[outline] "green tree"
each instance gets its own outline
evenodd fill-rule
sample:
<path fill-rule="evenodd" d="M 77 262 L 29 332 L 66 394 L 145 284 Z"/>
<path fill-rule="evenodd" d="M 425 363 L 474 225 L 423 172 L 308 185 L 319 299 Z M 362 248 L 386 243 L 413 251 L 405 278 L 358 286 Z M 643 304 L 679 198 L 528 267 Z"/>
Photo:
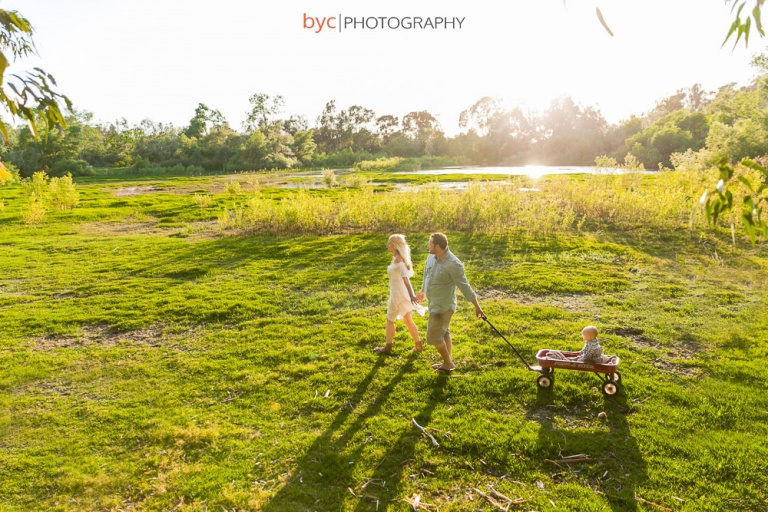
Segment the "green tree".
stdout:
<path fill-rule="evenodd" d="M 280 94 L 272 97 L 270 95 L 262 93 L 253 94 L 248 100 L 251 105 L 251 109 L 247 114 L 246 120 L 243 125 L 244 130 L 248 133 L 252 133 L 259 129 L 264 129 L 268 128 L 277 121 L 277 116 L 281 114 L 285 103 L 283 98 Z"/>
<path fill-rule="evenodd" d="M 553 101 L 548 109 L 541 118 L 535 136 L 539 141 L 535 148 L 535 154 L 539 162 L 555 165 L 591 165 L 596 156 L 605 153 L 605 137 L 607 130 L 607 123 L 600 112 L 590 107 L 583 107 L 575 103 L 572 98 L 566 96 Z"/>
<path fill-rule="evenodd" d="M 217 129 L 227 125 L 226 120 L 220 111 L 210 108 L 201 102 L 196 109 L 195 114 L 191 120 L 189 125 L 183 132 L 189 137 L 201 138 L 209 134 L 211 130 Z"/>
<path fill-rule="evenodd" d="M 421 154 L 429 155 L 433 154 L 433 144 L 438 137 L 442 135 L 437 118 L 427 111 L 416 111 L 405 115 L 402 122 L 403 128 L 402 133 L 417 143 Z"/>

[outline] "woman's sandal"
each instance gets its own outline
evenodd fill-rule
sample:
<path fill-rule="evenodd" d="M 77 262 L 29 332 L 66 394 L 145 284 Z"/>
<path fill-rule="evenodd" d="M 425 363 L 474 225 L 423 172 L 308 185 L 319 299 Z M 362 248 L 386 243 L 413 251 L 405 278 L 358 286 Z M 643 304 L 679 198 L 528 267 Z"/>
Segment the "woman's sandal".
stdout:
<path fill-rule="evenodd" d="M 392 352 L 392 345 L 390 344 L 386 344 L 386 345 L 382 347 L 378 347 L 374 348 L 374 352 L 381 354 L 391 354 Z"/>
<path fill-rule="evenodd" d="M 421 352 L 423 349 L 423 344 L 421 340 L 420 340 L 416 342 L 415 343 L 413 351 L 414 352 Z"/>

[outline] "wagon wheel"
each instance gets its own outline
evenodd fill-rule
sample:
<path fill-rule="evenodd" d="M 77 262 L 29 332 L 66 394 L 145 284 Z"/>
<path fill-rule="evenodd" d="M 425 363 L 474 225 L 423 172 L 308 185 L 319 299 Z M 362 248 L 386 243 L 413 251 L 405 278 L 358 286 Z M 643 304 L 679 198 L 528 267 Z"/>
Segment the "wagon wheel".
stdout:
<path fill-rule="evenodd" d="M 554 370 L 554 368 L 550 367 L 542 367 L 540 373 L 543 375 L 549 375 L 553 374 Z"/>
<path fill-rule="evenodd" d="M 613 382 L 605 382 L 602 387 L 604 394 L 611 396 L 615 395 L 618 391 L 619 389 L 617 384 Z"/>
<path fill-rule="evenodd" d="M 537 385 L 541 388 L 550 388 L 553 384 L 554 380 L 552 376 L 551 375 L 547 375 L 541 374 L 537 379 Z"/>
<path fill-rule="evenodd" d="M 621 375 L 617 370 L 617 372 L 606 374 L 606 380 L 618 384 L 621 380 Z"/>

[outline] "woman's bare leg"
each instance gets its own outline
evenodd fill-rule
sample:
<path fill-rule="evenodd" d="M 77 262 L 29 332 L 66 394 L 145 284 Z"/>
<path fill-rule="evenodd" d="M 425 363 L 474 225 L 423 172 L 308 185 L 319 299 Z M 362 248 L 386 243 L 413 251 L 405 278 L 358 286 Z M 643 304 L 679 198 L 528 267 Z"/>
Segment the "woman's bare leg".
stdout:
<path fill-rule="evenodd" d="M 423 348 L 422 342 L 419 336 L 418 329 L 411 316 L 410 312 L 404 315 L 403 319 L 410 334 L 414 341 L 414 351 L 421 351 Z"/>
<path fill-rule="evenodd" d="M 392 351 L 394 334 L 395 334 L 395 323 L 387 319 L 386 324 L 386 328 L 385 333 L 386 337 L 386 341 L 384 346 L 375 348 L 374 350 L 379 353 L 389 353 Z"/>

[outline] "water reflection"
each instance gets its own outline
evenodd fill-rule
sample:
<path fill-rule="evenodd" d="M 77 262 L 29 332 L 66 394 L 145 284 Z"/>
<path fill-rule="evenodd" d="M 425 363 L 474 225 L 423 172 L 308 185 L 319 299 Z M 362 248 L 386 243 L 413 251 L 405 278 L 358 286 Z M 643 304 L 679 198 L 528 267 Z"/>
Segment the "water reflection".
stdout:
<path fill-rule="evenodd" d="M 546 175 L 559 174 L 622 174 L 630 172 L 637 172 L 650 173 L 650 171 L 628 171 L 624 169 L 588 166 L 559 166 L 528 165 L 524 166 L 494 166 L 490 167 L 472 166 L 465 166 L 445 167 L 437 169 L 416 170 L 410 171 L 378 171 L 386 174 L 399 175 L 438 175 L 459 174 L 474 175 L 478 174 L 516 176 L 527 176 L 535 179 Z M 284 175 L 285 178 L 322 178 L 322 171 L 306 171 Z M 337 176 L 353 174 L 353 169 L 332 169 Z"/>
<path fill-rule="evenodd" d="M 525 166 L 507 166 L 489 167 L 467 166 L 447 167 L 439 169 L 434 169 L 413 171 L 394 172 L 390 174 L 440 175 L 453 174 L 479 174 L 521 176 L 527 176 L 535 179 L 546 175 L 557 174 L 622 174 L 631 171 L 615 168 L 600 168 L 592 166 L 556 166 L 529 165 Z"/>

